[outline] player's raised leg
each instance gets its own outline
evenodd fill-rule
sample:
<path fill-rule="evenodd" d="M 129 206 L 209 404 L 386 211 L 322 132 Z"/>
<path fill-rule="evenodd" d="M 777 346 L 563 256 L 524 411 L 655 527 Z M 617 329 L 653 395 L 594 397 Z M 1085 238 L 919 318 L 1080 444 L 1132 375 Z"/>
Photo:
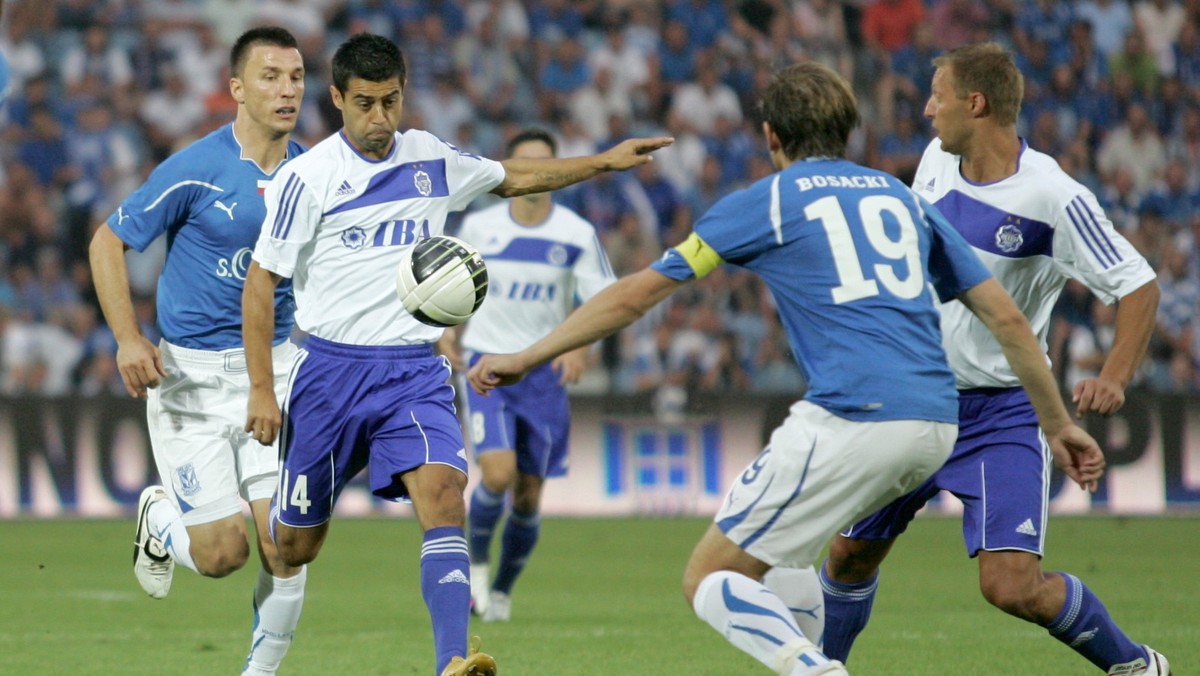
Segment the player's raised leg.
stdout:
<path fill-rule="evenodd" d="M 825 606 L 821 583 L 814 566 L 801 568 L 774 567 L 762 578 L 762 583 L 785 603 L 802 632 L 819 647 L 823 645 L 825 626 Z"/>
<path fill-rule="evenodd" d="M 831 542 L 829 556 L 817 571 L 824 598 L 824 640 L 821 645 L 826 654 L 847 663 L 854 642 L 869 622 L 879 581 L 879 567 L 894 543 L 895 539 L 851 539 L 838 534 Z"/>
<path fill-rule="evenodd" d="M 507 621 L 511 618 L 511 596 L 513 587 L 522 572 L 540 537 L 540 501 L 544 480 L 536 475 L 521 473 L 517 479 L 512 507 L 503 532 L 500 558 L 495 579 L 492 584 L 488 606 L 483 613 L 484 622 Z"/>
<path fill-rule="evenodd" d="M 716 525 L 711 525 L 691 555 L 684 576 L 684 594 L 698 616 L 724 636 L 727 640 L 777 673 L 792 676 L 813 676 L 817 674 L 847 674 L 840 663 L 828 659 L 799 628 L 786 604 L 759 581 L 770 567 L 741 549 L 726 537 Z"/>

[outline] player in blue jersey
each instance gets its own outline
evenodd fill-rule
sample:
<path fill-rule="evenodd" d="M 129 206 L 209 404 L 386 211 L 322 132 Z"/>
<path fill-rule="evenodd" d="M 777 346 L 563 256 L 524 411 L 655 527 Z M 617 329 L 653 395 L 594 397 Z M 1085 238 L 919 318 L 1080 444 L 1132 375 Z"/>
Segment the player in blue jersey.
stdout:
<path fill-rule="evenodd" d="M 432 620 L 437 672 L 447 676 L 484 676 L 495 673 L 495 660 L 467 643 L 470 592 L 465 520 L 466 451 L 455 409 L 448 361 L 433 349 L 443 330 L 420 323 L 405 310 L 396 290 L 396 272 L 406 250 L 424 238 L 442 234 L 448 214 L 488 191 L 507 197 L 558 189 L 609 170 L 624 170 L 652 160 L 648 153 L 672 142 L 670 138 L 630 139 L 599 155 L 566 159 L 512 158 L 498 162 L 466 153 L 420 129 L 398 133 L 407 71 L 399 48 L 384 37 L 359 33 L 340 46 L 333 57 L 331 96 L 342 113 L 343 128 L 285 167 L 267 192 L 267 212 L 247 277 L 243 301 L 244 331 L 252 389 L 244 428 L 267 444 L 280 433 L 283 462 L 273 525 L 282 559 L 296 566 L 315 560 L 322 546 L 337 499 L 345 484 L 369 465 L 369 484 L 376 497 L 411 501 L 424 536 L 421 557 L 421 589 Z M 285 397 L 274 391 L 270 347 L 273 293 L 284 278 L 294 279 L 297 324 L 309 337 L 294 363 Z"/>
<path fill-rule="evenodd" d="M 935 203 L 1014 298 L 1038 335 L 1043 361 L 1052 308 L 1068 277 L 1079 280 L 1106 302 L 1118 301 L 1115 339 L 1099 377 L 1079 382 L 1072 391 L 1078 415 L 1118 411 L 1154 328 L 1159 293 L 1153 269 L 1111 225 L 1091 192 L 1068 176 L 1053 159 L 1026 146 L 1015 127 L 1022 97 L 1022 77 L 1011 56 L 996 43 L 983 43 L 958 49 L 936 58 L 932 90 L 925 112 L 939 136 L 927 148 L 915 177 L 914 190 Z M 960 302 L 942 306 L 944 342 L 959 390 L 960 437 L 947 464 L 914 492 L 898 499 L 835 539 L 821 575 L 826 599 L 825 652 L 843 660 L 870 615 L 880 564 L 918 509 L 939 490 L 948 490 L 964 503 L 963 533 L 968 555 L 978 558 L 981 591 L 990 604 L 1043 628 L 1108 674 L 1166 676 L 1170 669 L 1164 656 L 1129 639 L 1090 589 L 1071 574 L 1041 571 L 1052 457 L 1061 467 L 1068 459 L 1052 446 L 1047 450 L 1026 392 L 994 340 Z"/>
<path fill-rule="evenodd" d="M 776 173 L 720 200 L 696 223 L 694 232 L 647 269 L 622 279 L 583 305 L 546 338 L 516 355 L 486 355 L 469 372 L 470 383 L 481 393 L 516 381 L 533 367 L 630 324 L 681 287 L 728 261 L 759 274 L 773 294 L 793 350 L 810 386 L 762 452 L 733 485 L 714 522 L 694 549 L 683 577 L 684 594 L 696 613 L 735 645 L 778 673 L 793 676 L 846 673 L 840 662 L 828 659 L 804 634 L 781 599 L 759 581 L 773 566 L 808 567 L 837 529 L 921 484 L 950 454 L 957 430 L 957 396 L 942 346 L 932 288 L 942 298 L 961 298 L 993 332 L 1029 389 L 1052 445 L 1075 459 L 1071 477 L 1085 484 L 1101 475 L 1104 457 L 1093 440 L 1070 419 L 1028 324 L 1009 297 L 936 210 L 892 176 L 841 159 L 859 114 L 849 86 L 832 69 L 806 62 L 778 72 L 762 94 L 763 129 Z"/>
<path fill-rule="evenodd" d="M 156 599 L 168 595 L 176 563 L 209 577 L 223 577 L 244 566 L 250 554 L 241 500 L 249 502 L 262 569 L 255 588 L 253 638 L 244 674 L 274 674 L 291 643 L 304 600 L 305 569 L 282 561 L 268 533 L 268 512 L 278 475 L 278 453 L 268 442 L 260 443 L 241 430 L 250 386 L 242 346 L 240 302 L 247 267 L 266 209 L 262 192 L 280 168 L 304 150 L 291 139 L 304 93 L 304 68 L 295 38 L 282 28 L 262 27 L 245 32 L 230 50 L 230 91 L 238 105 L 236 119 L 170 157 L 99 226 L 90 247 L 92 270 L 103 313 L 118 342 L 117 364 L 130 396 L 147 399 L 147 417 L 157 469 L 166 486 L 150 486 L 141 494 L 133 568 L 144 590 Z M 124 252 L 130 248 L 141 251 L 164 233 L 169 241 L 157 292 L 158 325 L 164 339 L 156 346 L 140 333 L 131 301 Z M 293 302 L 290 285 L 282 285 L 271 297 L 270 351 L 281 366 L 289 363 L 295 348 L 287 341 L 293 326 Z"/>
<path fill-rule="evenodd" d="M 504 390 L 495 397 L 482 397 L 467 388 L 466 424 L 483 477 L 471 494 L 468 518 L 473 609 L 486 622 L 510 620 L 511 590 L 537 543 L 540 534 L 539 509 L 545 478 L 566 475 L 570 413 L 566 385 L 577 381 L 586 367 L 587 346 L 539 368 L 519 385 Z M 475 246 L 488 262 L 489 297 L 465 327 L 460 341 L 472 364 L 481 354 L 514 352 L 527 347 L 561 323 L 578 302 L 585 301 L 616 280 L 594 227 L 568 208 L 555 204 L 549 193 L 535 193 L 467 215 L 458 237 Z M 508 157 L 544 159 L 556 156 L 556 142 L 548 132 L 531 128 L 515 135 L 507 144 Z M 505 511 L 505 497 L 511 490 L 512 504 L 502 536 L 500 557 L 495 580 L 490 582 L 489 553 L 493 532 Z M 439 344 L 443 353 L 458 361 L 457 331 L 447 330 Z"/>

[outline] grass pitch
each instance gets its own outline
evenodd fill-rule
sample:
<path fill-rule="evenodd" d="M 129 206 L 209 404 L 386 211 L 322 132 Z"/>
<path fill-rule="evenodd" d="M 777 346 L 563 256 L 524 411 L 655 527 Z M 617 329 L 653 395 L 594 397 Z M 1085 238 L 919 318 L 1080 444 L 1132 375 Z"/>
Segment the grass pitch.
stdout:
<path fill-rule="evenodd" d="M 0 521 L 0 674 L 236 674 L 246 653 L 256 564 L 224 580 L 207 580 L 178 568 L 170 597 L 154 602 L 142 593 L 130 571 L 132 520 L 124 521 Z M 513 622 L 497 625 L 471 624 L 506 676 L 604 676 L 630 674 L 765 675 L 771 672 L 727 643 L 691 613 L 678 590 L 684 562 L 708 521 L 691 519 L 545 519 L 539 548 L 515 590 Z M 858 676 L 1091 675 L 1100 673 L 1040 629 L 992 610 L 979 596 L 975 563 L 964 556 L 957 519 L 923 519 L 914 524 L 886 564 L 872 622 L 859 640 L 848 667 Z M 325 549 L 311 568 L 304 617 L 281 675 L 432 675 L 432 633 L 418 586 L 419 528 L 408 519 L 342 520 L 335 522 Z M 1129 519 L 1092 517 L 1052 519 L 1045 568 L 1068 570 L 1089 583 L 1133 639 L 1149 643 L 1170 657 L 1175 676 L 1200 675 L 1200 518 Z"/>

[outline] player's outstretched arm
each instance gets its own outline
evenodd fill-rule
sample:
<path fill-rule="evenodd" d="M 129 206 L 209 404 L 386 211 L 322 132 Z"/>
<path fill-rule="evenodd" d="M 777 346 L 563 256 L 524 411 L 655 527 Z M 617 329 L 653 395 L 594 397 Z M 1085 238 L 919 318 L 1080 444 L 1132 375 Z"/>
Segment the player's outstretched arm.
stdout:
<path fill-rule="evenodd" d="M 96 291 L 104 317 L 118 344 L 116 359 L 119 372 L 130 397 L 145 399 L 147 388 L 157 387 L 166 374 L 159 349 L 141 333 L 131 299 L 125 255 L 127 246 L 105 222 L 97 228 L 89 247 L 89 259 Z"/>
<path fill-rule="evenodd" d="M 564 353 L 584 346 L 601 339 L 634 322 L 686 282 L 674 280 L 654 270 L 648 268 L 618 280 L 580 306 L 549 334 L 522 352 L 504 355 L 485 355 L 468 372 L 468 379 L 472 387 L 481 394 L 487 394 L 497 386 L 513 384 L 520 381 L 528 371 Z"/>
<path fill-rule="evenodd" d="M 505 197 L 510 197 L 555 190 L 569 186 L 608 171 L 621 171 L 653 161 L 651 153 L 673 143 L 673 137 L 656 137 L 628 139 L 602 153 L 582 157 L 562 158 L 511 158 L 501 161 L 506 173 L 505 179 L 490 192 Z"/>
<path fill-rule="evenodd" d="M 274 334 L 274 293 L 281 277 L 260 267 L 254 260 L 247 271 L 242 300 L 243 322 L 243 339 L 250 386 L 250 393 L 247 408 L 247 419 L 244 429 L 263 445 L 268 445 L 273 442 L 282 424 L 282 416 L 275 393 L 272 354 L 272 341 Z"/>
<path fill-rule="evenodd" d="M 1113 345 L 1097 378 L 1082 380 L 1073 387 L 1072 399 L 1076 406 L 1076 414 L 1080 417 L 1089 412 L 1111 415 L 1121 408 L 1125 401 L 1125 390 L 1143 359 L 1155 327 L 1160 291 L 1157 281 L 1151 280 L 1119 300 L 1116 313 L 1116 327 Z"/>
<path fill-rule="evenodd" d="M 1007 359 L 1024 387 L 1037 413 L 1040 425 L 1045 433 L 1057 466 L 1084 489 L 1094 489 L 1096 481 L 1102 476 L 1105 464 L 1103 453 L 1094 439 L 1073 422 L 1061 398 L 1057 385 L 1038 342 L 1027 320 L 1005 289 L 993 278 L 989 278 L 958 297 L 982 321 L 999 341 Z"/>

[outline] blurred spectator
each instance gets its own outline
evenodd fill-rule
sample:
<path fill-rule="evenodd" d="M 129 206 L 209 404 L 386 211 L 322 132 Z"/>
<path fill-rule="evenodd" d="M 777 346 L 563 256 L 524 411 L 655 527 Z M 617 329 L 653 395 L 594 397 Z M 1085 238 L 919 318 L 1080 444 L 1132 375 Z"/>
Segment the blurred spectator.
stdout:
<path fill-rule="evenodd" d="M 1171 0 L 1138 0 L 1133 6 L 1135 24 L 1143 36 L 1147 50 L 1154 58 L 1160 74 L 1165 75 L 1173 73 L 1175 69 L 1174 45 L 1187 18 L 1185 10 L 1181 3 Z"/>
<path fill-rule="evenodd" d="M 988 23 L 990 13 L 986 5 L 980 0 L 943 0 L 934 3 L 929 13 L 929 21 L 939 49 L 947 50 L 973 42 L 975 26 Z"/>
<path fill-rule="evenodd" d="M 702 55 L 697 57 L 697 80 L 683 84 L 676 90 L 672 103 L 671 111 L 681 115 L 698 134 L 706 135 L 714 132 L 717 119 L 723 117 L 735 123 L 740 123 L 743 116 L 740 103 L 736 93 L 732 88 L 720 81 L 717 63 L 709 56 Z"/>
<path fill-rule="evenodd" d="M 929 142 L 927 136 L 920 133 L 915 112 L 904 105 L 896 117 L 894 129 L 886 134 L 879 140 L 876 167 L 894 175 L 907 184 L 911 184 L 918 164 Z"/>
<path fill-rule="evenodd" d="M 666 134 L 674 138 L 673 144 L 657 152 L 655 162 L 663 176 L 668 179 L 681 195 L 690 191 L 699 179 L 707 153 L 703 140 L 691 128 L 684 117 L 674 110 L 666 114 Z"/>
<path fill-rule="evenodd" d="M 1082 0 L 1075 6 L 1075 15 L 1080 19 L 1087 22 L 1091 29 L 1091 36 L 1097 49 L 1105 58 L 1119 51 L 1123 46 L 1124 38 L 1134 27 L 1133 15 L 1126 0 Z"/>
<path fill-rule="evenodd" d="M 568 36 L 552 47 L 550 57 L 539 73 L 540 99 L 540 111 L 543 116 L 557 108 L 566 108 L 575 92 L 587 85 L 591 78 L 591 74 L 586 63 L 585 52 L 580 42 Z"/>
<path fill-rule="evenodd" d="M 133 68 L 127 54 L 115 45 L 110 44 L 108 28 L 100 25 L 89 25 L 83 33 L 82 42 L 69 49 L 63 58 L 60 75 L 69 95 L 84 94 L 92 96 L 124 95 L 133 82 Z"/>
<path fill-rule="evenodd" d="M 682 84 L 694 79 L 696 71 L 695 57 L 696 53 L 694 45 L 689 38 L 687 24 L 678 20 L 667 21 L 663 31 L 663 37 L 656 54 L 658 75 L 664 85 L 666 95 L 670 96 Z"/>
<path fill-rule="evenodd" d="M 640 165 L 632 172 L 637 184 L 648 200 L 652 209 L 657 226 L 657 241 L 664 246 L 672 246 L 681 242 L 690 230 L 691 223 L 681 223 L 679 217 L 682 204 L 679 193 L 673 185 L 659 172 L 659 161 Z"/>
<path fill-rule="evenodd" d="M 678 21 L 687 26 L 687 34 L 693 47 L 714 45 L 730 22 L 725 3 L 720 0 L 666 0 L 666 15 L 669 20 Z"/>
<path fill-rule="evenodd" d="M 1166 164 L 1166 152 L 1162 140 L 1152 125 L 1144 106 L 1134 103 L 1127 108 L 1124 121 L 1105 136 L 1096 156 L 1097 165 L 1103 179 L 1111 182 L 1117 169 L 1122 168 L 1129 170 L 1136 191 L 1143 193 L 1150 189 L 1161 174 Z"/>
<path fill-rule="evenodd" d="M 867 5 L 863 13 L 862 24 L 862 36 L 869 49 L 885 52 L 889 55 L 912 43 L 916 26 L 925 18 L 925 9 L 921 0 L 877 0 Z"/>
<path fill-rule="evenodd" d="M 723 189 L 727 190 L 732 186 L 742 183 L 748 177 L 747 162 L 751 155 L 762 152 L 759 146 L 741 124 L 734 120 L 724 116 L 720 116 L 715 119 L 712 131 L 703 137 L 708 155 L 715 158 L 721 167 L 721 184 Z"/>
<path fill-rule="evenodd" d="M 599 139 L 607 137 L 610 119 L 615 115 L 629 121 L 633 116 L 633 109 L 629 96 L 616 88 L 612 72 L 608 65 L 600 65 L 593 68 L 591 81 L 585 84 L 570 95 L 569 108 L 574 119 L 588 136 Z"/>
<path fill-rule="evenodd" d="M 535 0 L 529 4 L 528 17 L 529 33 L 535 40 L 553 45 L 565 37 L 579 39 L 584 28 L 583 14 L 576 8 L 571 0 Z"/>
<path fill-rule="evenodd" d="M 67 150 L 67 143 L 62 126 L 49 108 L 39 107 L 31 110 L 29 136 L 17 147 L 17 158 L 32 170 L 35 177 L 41 187 L 58 190 L 69 181 L 71 172 Z"/>
<path fill-rule="evenodd" d="M 1181 366 L 1190 363 L 1193 342 L 1196 332 L 1196 313 L 1200 305 L 1200 283 L 1188 273 L 1188 255 L 1176 246 L 1165 249 L 1158 279 L 1161 295 L 1157 316 L 1157 331 L 1151 346 L 1149 357 L 1152 373 L 1152 384 L 1157 390 L 1166 391 L 1190 386 L 1191 372 L 1180 373 Z M 1179 364 L 1179 355 L 1184 355 L 1183 365 Z"/>
<path fill-rule="evenodd" d="M 1123 74 L 1128 77 L 1139 94 L 1145 96 L 1153 95 L 1156 90 L 1159 76 L 1158 68 L 1154 56 L 1147 50 L 1141 31 L 1136 29 L 1125 35 L 1122 49 L 1112 54 L 1109 60 L 1109 68 L 1113 78 Z"/>
<path fill-rule="evenodd" d="M 412 92 L 411 97 L 412 104 L 421 112 L 425 120 L 424 129 L 441 139 L 448 141 L 454 140 L 461 126 L 470 124 L 476 117 L 476 112 L 462 90 L 453 74 L 446 74 L 433 79 L 433 89 L 425 92 Z"/>
<path fill-rule="evenodd" d="M 522 90 L 522 77 L 518 63 L 500 39 L 496 25 L 490 21 L 480 25 L 477 33 L 465 33 L 457 39 L 454 49 L 454 61 L 461 87 L 475 109 L 489 122 L 533 116 L 533 106 L 528 102 L 529 92 Z"/>
<path fill-rule="evenodd" d="M 599 79 L 601 72 L 607 71 L 611 81 L 611 87 L 615 94 L 623 98 L 628 106 L 643 112 L 649 109 L 649 102 L 646 89 L 651 70 L 648 54 L 626 41 L 623 27 L 615 18 L 604 29 L 602 42 L 589 50 L 588 65 L 594 79 Z"/>
<path fill-rule="evenodd" d="M 204 101 L 189 89 L 181 73 L 172 65 L 164 70 L 164 88 L 150 92 L 143 97 L 139 111 L 140 119 L 146 124 L 147 141 L 155 157 L 160 160 L 169 155 L 175 147 L 195 137 L 198 125 L 205 119 L 206 113 Z"/>

